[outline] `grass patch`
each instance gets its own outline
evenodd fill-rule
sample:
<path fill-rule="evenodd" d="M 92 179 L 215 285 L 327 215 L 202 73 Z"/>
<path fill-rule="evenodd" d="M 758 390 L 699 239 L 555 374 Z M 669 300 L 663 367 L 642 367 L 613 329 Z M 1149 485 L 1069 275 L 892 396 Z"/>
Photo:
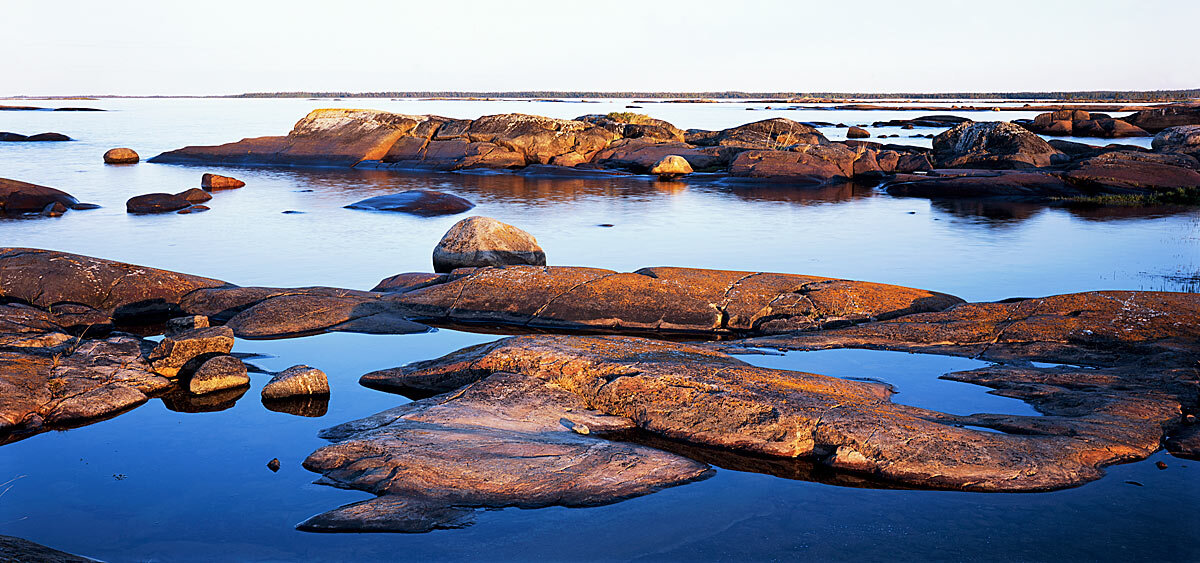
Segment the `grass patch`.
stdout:
<path fill-rule="evenodd" d="M 610 112 L 605 117 L 615 121 L 631 124 L 643 124 L 652 121 L 652 118 L 648 115 L 630 112 Z"/>
<path fill-rule="evenodd" d="M 1145 194 L 1110 194 L 1091 196 L 1082 196 L 1054 199 L 1068 205 L 1100 207 L 1104 206 L 1135 207 L 1165 205 L 1179 205 L 1200 206 L 1200 189 L 1185 187 Z"/>

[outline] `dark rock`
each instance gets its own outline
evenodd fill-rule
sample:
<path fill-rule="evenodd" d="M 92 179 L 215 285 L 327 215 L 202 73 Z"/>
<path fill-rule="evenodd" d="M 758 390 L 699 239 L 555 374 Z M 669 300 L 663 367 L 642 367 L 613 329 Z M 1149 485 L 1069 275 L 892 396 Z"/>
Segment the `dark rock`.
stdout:
<path fill-rule="evenodd" d="M 137 163 L 140 158 L 136 152 L 128 148 L 115 148 L 107 151 L 103 157 L 105 163 L 110 164 L 128 164 Z"/>
<path fill-rule="evenodd" d="M 281 399 L 263 399 L 262 404 L 267 409 L 274 412 L 279 412 L 303 417 L 318 418 L 324 416 L 328 411 L 329 397 L 325 395 L 314 395 Z"/>
<path fill-rule="evenodd" d="M 328 331 L 393 334 L 419 333 L 428 331 L 429 327 L 408 320 L 406 309 L 398 304 L 380 300 L 378 294 L 356 295 L 331 295 L 323 291 L 309 293 L 302 290 L 279 290 L 282 294 L 264 297 L 230 318 L 226 325 L 240 338 L 276 338 L 302 336 Z"/>
<path fill-rule="evenodd" d="M 16 133 L 8 132 L 0 132 L 0 142 L 23 142 L 28 140 L 28 136 Z"/>
<path fill-rule="evenodd" d="M 1154 133 L 1173 127 L 1191 125 L 1200 125 L 1200 103 L 1181 103 L 1153 109 L 1139 111 L 1121 119 L 1144 130 Z"/>
<path fill-rule="evenodd" d="M 384 279 L 370 290 L 374 292 L 384 292 L 401 293 L 425 287 L 446 281 L 446 275 L 442 274 L 426 273 L 402 273 Z"/>
<path fill-rule="evenodd" d="M 278 458 L 274 458 L 267 463 L 267 468 L 273 472 L 278 472 L 281 466 L 281 464 Z"/>
<path fill-rule="evenodd" d="M 208 317 L 201 315 L 188 315 L 190 316 L 175 317 L 168 320 L 165 324 L 165 334 L 171 335 L 197 329 L 210 327 L 210 323 Z"/>
<path fill-rule="evenodd" d="M 1152 147 L 1156 151 L 1189 155 L 1200 160 L 1200 125 L 1192 125 L 1167 128 L 1163 130 L 1156 135 L 1152 142 Z"/>
<path fill-rule="evenodd" d="M 138 214 L 151 214 L 171 212 L 190 207 L 193 203 L 177 195 L 164 193 L 151 193 L 130 198 L 126 204 L 127 212 Z"/>
<path fill-rule="evenodd" d="M 415 189 L 399 193 L 373 197 L 345 206 L 349 209 L 354 209 L 403 212 L 421 216 L 433 216 L 455 214 L 464 212 L 473 208 L 474 204 L 465 199 L 454 195 L 426 189 Z"/>
<path fill-rule="evenodd" d="M 458 222 L 448 230 L 433 251 L 433 264 L 435 272 L 449 272 L 457 268 L 515 264 L 546 265 L 545 254 L 533 236 L 518 228 L 487 217 L 473 216 Z"/>
<path fill-rule="evenodd" d="M 1068 184 L 1057 174 L 1033 171 L 1011 170 L 937 170 L 926 176 L 908 175 L 898 175 L 882 187 L 891 195 L 905 197 L 944 198 L 987 198 L 1000 197 L 1010 199 L 1042 200 L 1054 197 L 1073 197 L 1083 194 L 1080 190 Z"/>
<path fill-rule="evenodd" d="M 226 189 L 236 189 L 246 186 L 245 182 L 235 178 L 208 173 L 202 175 L 201 189 L 208 191 Z"/>
<path fill-rule="evenodd" d="M 850 127 L 847 131 L 847 138 L 854 139 L 868 138 L 871 136 L 870 132 L 860 127 Z"/>
<path fill-rule="evenodd" d="M 1200 188 L 1200 163 L 1195 158 L 1182 154 L 1167 153 L 1163 154 L 1117 151 L 1104 153 L 1084 160 L 1072 166 L 1064 175 L 1067 180 L 1089 190 L 1111 193 L 1152 192 L 1182 188 Z"/>
<path fill-rule="evenodd" d="M 54 202 L 46 205 L 41 212 L 42 215 L 48 217 L 61 217 L 68 209 L 66 206 L 59 202 Z"/>
<path fill-rule="evenodd" d="M 4 178 L 0 178 L 0 214 L 7 213 L 27 213 L 42 212 L 46 207 L 57 203 L 69 208 L 78 204 L 77 200 L 69 194 L 53 188 Z"/>
<path fill-rule="evenodd" d="M 79 556 L 57 550 L 21 538 L 0 535 L 0 561 L 8 563 L 96 563 L 94 559 Z"/>
<path fill-rule="evenodd" d="M 211 208 L 207 206 L 203 205 L 192 205 L 192 206 L 176 211 L 177 214 L 189 214 L 198 213 L 210 210 Z"/>
<path fill-rule="evenodd" d="M 189 413 L 202 413 L 219 412 L 231 409 L 249 390 L 249 386 L 243 385 L 236 387 L 197 395 L 184 388 L 180 388 L 160 397 L 166 409 L 174 412 Z"/>
<path fill-rule="evenodd" d="M 249 385 L 250 379 L 247 374 L 247 369 L 240 359 L 226 354 L 216 354 L 205 357 L 198 365 L 188 381 L 188 389 L 193 394 L 205 394 Z"/>
<path fill-rule="evenodd" d="M 963 123 L 936 136 L 933 143 L 934 164 L 940 168 L 975 168 L 1002 169 L 1042 167 L 1054 164 L 1056 157 L 1065 156 L 1036 135 L 1017 125 L 1001 122 Z"/>
<path fill-rule="evenodd" d="M 197 204 L 206 202 L 212 200 L 212 195 L 203 189 L 197 188 L 192 188 L 175 195 L 193 204 Z"/>
<path fill-rule="evenodd" d="M 266 384 L 261 393 L 264 401 L 269 400 L 289 399 L 299 397 L 317 395 L 329 395 L 330 391 L 326 374 L 320 370 L 306 365 L 297 365 L 289 368 L 277 374 Z"/>

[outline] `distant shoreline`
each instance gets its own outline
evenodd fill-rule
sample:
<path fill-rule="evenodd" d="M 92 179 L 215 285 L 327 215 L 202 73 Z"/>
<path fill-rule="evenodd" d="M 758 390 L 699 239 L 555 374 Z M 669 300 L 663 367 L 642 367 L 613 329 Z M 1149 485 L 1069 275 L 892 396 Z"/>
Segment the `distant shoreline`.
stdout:
<path fill-rule="evenodd" d="M 1200 99 L 1200 88 L 1179 90 L 1116 91 L 1099 90 L 1095 91 L 1000 92 L 902 93 L 802 92 L 611 92 L 589 91 L 505 91 L 483 92 L 452 91 L 372 92 L 266 92 L 223 95 L 154 95 L 142 96 L 126 95 L 12 96 L 0 98 L 14 100 L 78 100 L 116 98 L 383 98 L 410 99 L 481 100 L 494 99 L 622 99 L 695 102 L 710 101 L 731 101 L 777 103 L 835 103 L 868 100 L 888 100 L 900 102 L 908 100 L 1018 100 L 1092 102 L 1160 102 L 1183 101 Z"/>

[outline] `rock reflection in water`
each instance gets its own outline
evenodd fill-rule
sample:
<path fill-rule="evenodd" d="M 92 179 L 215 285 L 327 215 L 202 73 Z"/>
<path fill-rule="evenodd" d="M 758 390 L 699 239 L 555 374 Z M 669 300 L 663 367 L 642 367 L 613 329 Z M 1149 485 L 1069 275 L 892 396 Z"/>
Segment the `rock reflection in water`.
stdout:
<path fill-rule="evenodd" d="M 234 407 L 237 401 L 243 397 L 250 388 L 248 386 L 199 395 L 191 394 L 184 388 L 176 389 L 160 398 L 168 410 L 184 413 L 203 413 L 224 411 Z"/>
<path fill-rule="evenodd" d="M 265 408 L 271 411 L 290 414 L 298 416 L 316 418 L 324 416 L 328 412 L 329 399 L 328 395 L 313 396 L 284 399 L 263 399 L 262 403 Z"/>

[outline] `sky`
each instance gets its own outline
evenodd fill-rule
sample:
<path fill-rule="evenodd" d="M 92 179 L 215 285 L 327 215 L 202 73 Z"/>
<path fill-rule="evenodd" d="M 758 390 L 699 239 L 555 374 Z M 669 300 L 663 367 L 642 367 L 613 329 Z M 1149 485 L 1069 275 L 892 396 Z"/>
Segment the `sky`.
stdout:
<path fill-rule="evenodd" d="M 722 1 L 481 1 L 435 0 L 421 2 L 349 0 L 259 2 L 252 0 L 152 1 L 0 0 L 0 33 L 5 45 L 0 61 L 0 95 L 214 95 L 270 91 L 447 91 L 575 90 L 600 91 L 958 92 L 1175 89 L 1200 87 L 1200 52 L 1187 28 L 1200 19 L 1199 0 L 1080 1 L 1063 0 L 963 2 L 918 0 Z"/>

